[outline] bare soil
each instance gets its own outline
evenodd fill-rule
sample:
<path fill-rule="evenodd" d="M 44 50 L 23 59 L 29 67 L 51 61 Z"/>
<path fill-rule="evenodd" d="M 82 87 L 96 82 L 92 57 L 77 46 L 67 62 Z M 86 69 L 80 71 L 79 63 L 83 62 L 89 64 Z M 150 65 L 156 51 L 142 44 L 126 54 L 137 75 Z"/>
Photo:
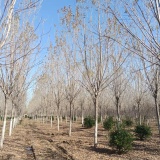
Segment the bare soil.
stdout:
<path fill-rule="evenodd" d="M 8 130 L 6 131 L 6 135 L 4 144 L 4 148 L 0 150 L 0 160 L 160 160 L 160 140 L 157 133 L 158 133 L 154 125 L 153 129 L 153 133 L 152 137 L 148 140 L 143 142 L 138 140 L 134 141 L 133 150 L 125 154 L 118 155 L 111 147 L 110 148 L 108 142 L 109 140 L 108 135 L 109 133 L 103 129 L 101 125 L 99 125 L 98 140 L 98 145 L 97 149 L 94 149 L 93 142 L 94 128 L 88 129 L 83 128 L 79 122 L 73 123 L 72 134 L 71 138 L 68 135 L 68 129 L 69 125 L 64 122 L 60 123 L 60 130 L 58 133 L 57 129 L 56 122 L 53 122 L 53 126 L 51 129 L 50 122 L 42 124 L 41 122 L 33 120 L 24 119 L 21 124 L 16 127 L 13 131 L 13 133 L 11 137 L 8 136 Z M 9 121 L 7 124 L 7 128 L 9 128 Z"/>

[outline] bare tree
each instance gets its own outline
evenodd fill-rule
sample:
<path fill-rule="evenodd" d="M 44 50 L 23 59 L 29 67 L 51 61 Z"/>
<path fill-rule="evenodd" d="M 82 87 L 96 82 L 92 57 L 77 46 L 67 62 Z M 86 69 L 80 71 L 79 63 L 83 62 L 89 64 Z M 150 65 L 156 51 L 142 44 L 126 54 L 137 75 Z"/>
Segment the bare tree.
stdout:
<path fill-rule="evenodd" d="M 98 144 L 97 140 L 98 132 L 98 110 L 99 106 L 98 104 L 100 95 L 104 89 L 106 89 L 114 78 L 114 73 L 110 70 L 111 62 L 110 60 L 113 50 L 111 49 L 115 44 L 112 38 L 104 37 L 104 33 L 108 33 L 110 36 L 117 36 L 120 29 L 117 32 L 116 29 L 117 27 L 115 23 L 114 24 L 115 20 L 111 14 L 110 16 L 108 12 L 101 10 L 101 1 L 78 1 L 76 9 L 74 13 L 70 7 L 66 7 L 62 9 L 63 14 L 62 21 L 65 27 L 66 34 L 70 36 L 70 42 L 67 44 L 73 47 L 73 51 L 72 58 L 77 57 L 77 66 L 82 75 L 82 77 L 79 81 L 84 88 L 88 91 L 92 99 L 94 106 L 95 120 L 94 143 L 95 148 Z M 87 10 L 91 10 L 91 14 L 89 15 Z M 108 3 L 102 3 L 107 7 Z M 123 61 L 121 65 L 125 62 Z M 119 69 L 118 67 L 116 71 Z M 92 20 L 95 19 L 95 21 Z M 75 55 L 76 52 L 76 56 Z"/>
<path fill-rule="evenodd" d="M 61 48 L 61 46 L 58 41 L 58 38 L 57 40 L 57 44 L 54 49 L 55 50 L 52 50 L 53 48 L 51 44 L 49 51 L 50 49 L 49 60 L 49 79 L 51 87 L 52 92 L 53 100 L 56 105 L 57 109 L 57 128 L 59 132 L 59 124 L 60 118 L 61 104 L 62 102 L 65 98 L 64 82 L 63 73 L 63 64 L 61 60 L 61 54 L 59 54 L 61 51 L 60 46 Z"/>
<path fill-rule="evenodd" d="M 76 80 L 76 74 L 79 74 L 75 72 L 77 72 L 76 64 L 75 61 L 72 65 L 72 58 L 69 57 L 70 55 L 65 54 L 66 62 L 66 81 L 65 92 L 66 100 L 68 101 L 69 105 L 69 113 L 70 111 L 69 115 L 70 117 L 69 132 L 69 136 L 71 136 L 72 122 L 72 109 L 74 105 L 74 102 L 78 95 L 80 91 L 80 87 Z"/>
<path fill-rule="evenodd" d="M 18 18 L 19 17 L 15 17 L 15 20 L 13 24 L 12 22 L 12 27 L 13 27 L 10 32 L 10 38 L 9 42 L 7 46 L 1 50 L 4 56 L 3 60 L 5 64 L 1 66 L 0 80 L 0 84 L 1 90 L 2 90 L 5 97 L 5 98 L 4 119 L 2 131 L 1 142 L 1 149 L 3 146 L 4 136 L 5 134 L 6 122 L 8 106 L 7 106 L 8 101 L 15 99 L 14 97 L 16 96 L 18 92 L 20 93 L 22 88 L 26 82 L 26 77 L 24 76 L 28 76 L 28 73 L 31 69 L 30 62 L 33 51 L 35 51 L 37 46 L 36 47 L 32 44 L 37 38 L 35 34 L 34 35 L 34 30 L 32 26 L 28 23 L 24 25 L 24 30 L 22 31 L 19 30 L 19 25 L 16 23 L 19 23 Z M 15 37 L 15 34 L 17 34 L 17 37 Z M 26 39 L 24 43 L 24 40 L 21 39 Z M 19 94 L 18 94 L 19 97 L 21 95 Z M 18 86 L 17 82 L 19 82 Z"/>
<path fill-rule="evenodd" d="M 40 2 L 40 0 L 38 0 L 28 1 L 28 2 L 24 0 L 22 2 L 21 0 L 21 5 L 18 5 L 19 2 L 20 4 L 20 1 L 18 0 L 5 0 L 0 2 L 0 11 L 1 9 L 0 17 L 0 50 L 7 42 L 8 37 L 9 39 L 9 34 L 12 27 L 12 22 L 15 15 L 16 14 L 21 14 L 19 13 L 25 10 L 29 10 L 31 8 L 36 8 L 37 6 Z M 18 8 L 16 7 L 14 6 L 18 6 Z"/>
<path fill-rule="evenodd" d="M 123 27 L 125 32 L 127 32 L 131 39 L 139 43 L 145 49 L 143 49 L 146 54 L 141 55 L 141 51 L 135 42 L 134 45 L 130 40 L 126 47 L 131 51 L 136 54 L 138 55 L 147 61 L 151 63 L 153 63 L 151 60 L 149 57 L 154 57 L 157 61 L 153 62 L 159 65 L 160 56 L 159 58 L 160 42 L 159 36 L 160 30 L 160 4 L 159 0 L 128 0 L 116 0 L 112 2 L 115 3 L 109 6 L 110 10 L 116 19 L 119 24 Z M 116 39 L 117 42 L 119 42 L 119 39 Z M 120 7 L 114 7 L 118 5 Z"/>
<path fill-rule="evenodd" d="M 144 68 L 145 74 L 147 80 L 147 84 L 151 93 L 152 96 L 154 100 L 154 104 L 156 112 L 156 115 L 158 127 L 159 134 L 160 136 L 160 113 L 159 113 L 160 111 L 158 99 L 160 88 L 160 72 L 159 65 L 152 65 L 151 67 L 147 68 L 146 66 L 146 62 L 143 60 L 142 60 Z M 153 64 L 154 64 L 156 60 L 152 59 Z"/>

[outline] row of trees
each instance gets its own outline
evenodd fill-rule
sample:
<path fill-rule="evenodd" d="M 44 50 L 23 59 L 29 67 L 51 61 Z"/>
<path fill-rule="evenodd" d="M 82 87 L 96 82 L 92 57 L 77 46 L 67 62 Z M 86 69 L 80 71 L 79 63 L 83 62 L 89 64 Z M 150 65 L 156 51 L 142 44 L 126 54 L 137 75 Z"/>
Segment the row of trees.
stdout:
<path fill-rule="evenodd" d="M 45 64 L 43 72 L 38 81 L 34 96 L 30 104 L 32 112 L 46 110 L 54 112 L 57 116 L 58 126 L 59 131 L 59 116 L 68 111 L 65 106 L 68 106 L 70 120 L 69 135 L 71 135 L 71 129 L 72 119 L 76 106 L 81 107 L 82 121 L 83 124 L 83 112 L 84 108 L 90 110 L 90 106 L 94 108 L 95 125 L 94 146 L 97 147 L 98 124 L 99 108 L 101 114 L 104 110 L 106 115 L 108 109 L 115 107 L 118 126 L 121 122 L 121 115 L 122 111 L 126 112 L 128 111 L 132 112 L 137 109 L 139 120 L 141 124 L 142 106 L 144 107 L 144 111 L 149 110 L 154 110 L 158 125 L 159 132 L 160 134 L 159 100 L 159 76 L 159 52 L 160 48 L 159 43 L 159 0 L 141 1 L 133 0 L 127 1 L 123 0 L 119 1 L 102 0 L 96 1 L 87 1 L 78 0 L 75 8 L 67 7 L 62 8 L 59 12 L 61 16 L 61 24 L 62 26 L 55 36 L 56 41 L 54 46 L 51 44 L 49 48 L 48 59 Z M 120 11 L 116 5 L 120 5 Z M 37 99 L 42 99 L 38 103 Z M 68 117 L 67 112 L 64 116 Z M 154 104 L 155 108 L 151 108 Z M 36 104 L 32 102 L 37 102 Z"/>
<path fill-rule="evenodd" d="M 23 111 L 25 110 L 27 97 L 27 90 L 32 82 L 31 76 L 33 75 L 31 72 L 36 62 L 37 51 L 39 46 L 38 39 L 37 35 L 35 34 L 35 30 L 31 20 L 31 16 L 35 11 L 40 2 L 40 1 L 36 0 L 30 1 L 22 0 L 24 1 L 14 0 L 5 0 L 0 2 L 0 11 L 1 9 L 0 16 L 0 88 L 2 103 L 0 110 L 1 110 L 1 115 L 3 122 L 1 137 L 0 147 L 3 148 L 4 139 L 5 135 L 6 125 L 7 116 L 9 115 L 10 119 L 10 123 L 9 134 L 11 137 L 12 129 L 14 128 L 17 121 L 18 117 L 22 116 Z"/>
<path fill-rule="evenodd" d="M 159 68 L 159 61 L 160 41 L 159 37 L 160 23 L 160 13 L 159 0 L 128 0 L 112 0 L 77 0 L 75 8 L 67 7 L 62 8 L 59 12 L 61 19 L 61 27 L 57 28 L 57 32 L 55 38 L 55 44 L 51 43 L 48 52 L 48 56 L 42 70 L 41 74 L 37 79 L 37 83 L 29 108 L 30 113 L 43 116 L 49 114 L 52 122 L 52 114 L 57 115 L 58 131 L 59 129 L 59 122 L 62 115 L 66 118 L 69 116 L 69 134 L 71 137 L 72 120 L 77 114 L 81 114 L 83 125 L 84 112 L 90 114 L 94 114 L 95 120 L 94 146 L 96 147 L 98 143 L 97 139 L 98 133 L 98 117 L 104 118 L 107 113 L 116 115 L 118 127 L 121 122 L 122 114 L 130 115 L 134 118 L 138 116 L 139 124 L 144 113 L 148 116 L 156 116 L 160 135 L 159 94 L 160 77 Z M 22 115 L 26 100 L 27 90 L 33 81 L 32 77 L 33 73 L 32 70 L 37 63 L 37 54 L 40 48 L 39 39 L 35 32 L 32 22 L 32 16 L 40 1 L 36 0 L 29 1 L 25 0 L 21 1 L 17 0 L 6 0 L 1 2 L 0 25 L 0 85 L 4 106 L 0 107 L 3 114 L 3 125 L 1 137 L 1 149 L 3 146 L 8 109 L 11 114 L 10 130 L 9 134 L 11 135 L 14 118 Z M 151 114 L 153 110 L 157 114 Z"/>

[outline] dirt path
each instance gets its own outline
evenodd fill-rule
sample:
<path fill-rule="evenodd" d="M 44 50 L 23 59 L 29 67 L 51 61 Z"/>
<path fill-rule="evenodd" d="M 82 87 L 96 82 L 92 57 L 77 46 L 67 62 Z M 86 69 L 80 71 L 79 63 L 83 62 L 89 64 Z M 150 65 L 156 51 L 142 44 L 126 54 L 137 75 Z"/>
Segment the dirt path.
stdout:
<path fill-rule="evenodd" d="M 61 123 L 59 133 L 57 130 L 56 122 L 53 123 L 53 127 L 51 128 L 49 123 L 42 124 L 41 122 L 30 120 L 25 119 L 22 123 L 15 128 L 11 137 L 7 136 L 5 137 L 5 141 L 3 150 L 0 150 L 0 160 L 160 160 L 160 141 L 157 134 L 155 132 L 151 139 L 145 142 L 135 141 L 134 143 L 133 150 L 126 154 L 119 155 L 109 147 L 108 142 L 108 132 L 103 129 L 101 125 L 99 127 L 99 132 L 98 139 L 99 145 L 95 151 L 93 147 L 93 140 L 94 128 L 88 129 L 82 128 L 80 123 L 73 123 L 72 135 L 70 138 L 68 135 L 68 126 L 65 122 Z M 8 135 L 8 129 L 5 134 Z"/>
<path fill-rule="evenodd" d="M 23 125 L 18 125 L 13 132 L 12 136 L 11 137 L 7 136 L 5 137 L 5 141 L 3 150 L 0 151 L 0 160 L 53 160 L 64 160 L 68 159 L 68 156 L 60 150 L 57 148 L 56 143 L 53 143 L 53 140 L 50 138 L 50 134 L 46 134 L 43 130 L 44 128 L 41 129 L 40 126 L 38 129 L 36 123 L 32 121 L 26 121 L 21 124 Z"/>

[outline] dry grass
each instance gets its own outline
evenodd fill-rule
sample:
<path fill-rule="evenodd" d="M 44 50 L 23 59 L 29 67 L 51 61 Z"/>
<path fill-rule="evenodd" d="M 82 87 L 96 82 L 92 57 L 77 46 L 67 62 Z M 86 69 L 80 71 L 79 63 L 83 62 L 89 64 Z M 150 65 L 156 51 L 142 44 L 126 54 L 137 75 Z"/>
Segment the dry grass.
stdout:
<path fill-rule="evenodd" d="M 48 123 L 43 124 L 37 121 L 24 119 L 22 123 L 15 128 L 11 137 L 7 136 L 9 131 L 7 129 L 6 134 L 3 150 L 0 150 L 0 160 L 61 160 L 120 160 L 160 160 L 160 141 L 154 124 L 152 138 L 144 142 L 141 142 L 137 140 L 135 141 L 133 146 L 133 150 L 126 154 L 119 155 L 109 147 L 108 142 L 108 132 L 103 129 L 101 125 L 99 126 L 98 139 L 99 144 L 96 150 L 93 147 L 93 140 L 94 128 L 88 129 L 82 128 L 80 122 L 73 123 L 72 135 L 70 138 L 68 135 L 68 126 L 65 122 L 61 123 L 59 133 L 57 130 L 56 122 L 54 122 L 52 129 Z M 8 129 L 9 121 L 7 127 Z"/>

